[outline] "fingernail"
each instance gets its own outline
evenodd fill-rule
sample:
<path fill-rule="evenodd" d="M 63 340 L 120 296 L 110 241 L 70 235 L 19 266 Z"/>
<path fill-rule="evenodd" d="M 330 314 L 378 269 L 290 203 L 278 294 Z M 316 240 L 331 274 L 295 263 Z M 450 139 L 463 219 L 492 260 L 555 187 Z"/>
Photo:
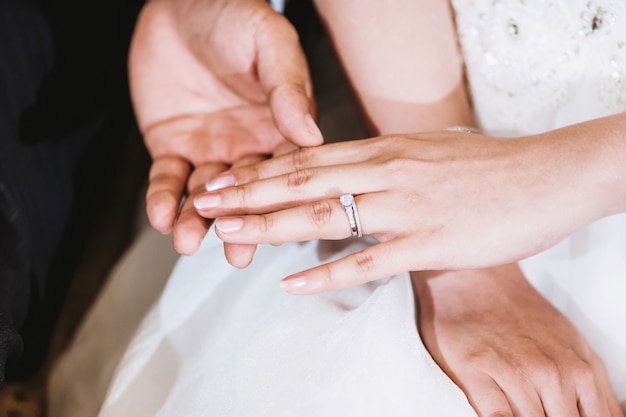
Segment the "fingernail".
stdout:
<path fill-rule="evenodd" d="M 312 114 L 308 114 L 306 115 L 305 116 L 305 122 L 311 134 L 315 136 L 319 139 L 323 139 L 322 134 L 318 126 L 311 115 Z"/>
<path fill-rule="evenodd" d="M 217 207 L 220 203 L 221 199 L 219 194 L 202 194 L 195 197 L 193 203 L 196 209 L 206 209 L 213 208 Z"/>
<path fill-rule="evenodd" d="M 226 233 L 233 232 L 237 231 L 241 229 L 243 225 L 243 219 L 236 217 L 232 218 L 220 218 L 216 219 L 215 223 L 215 227 L 221 232 Z"/>
<path fill-rule="evenodd" d="M 206 183 L 205 187 L 207 191 L 213 191 L 235 185 L 235 180 L 234 176 L 230 173 L 224 173 L 226 174 L 221 174 L 211 180 L 207 183 Z"/>
<path fill-rule="evenodd" d="M 302 290 L 307 286 L 308 282 L 306 278 L 302 276 L 292 276 L 281 281 L 280 284 L 281 288 L 286 291 L 292 293 L 298 293 Z"/>

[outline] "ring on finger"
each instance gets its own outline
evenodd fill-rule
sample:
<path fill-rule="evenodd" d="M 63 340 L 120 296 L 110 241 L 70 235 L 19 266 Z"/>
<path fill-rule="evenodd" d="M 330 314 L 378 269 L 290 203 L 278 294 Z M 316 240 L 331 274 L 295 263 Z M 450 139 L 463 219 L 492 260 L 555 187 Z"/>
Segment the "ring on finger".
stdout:
<path fill-rule="evenodd" d="M 351 230 L 352 237 L 362 237 L 362 230 L 359 216 L 355 200 L 352 194 L 347 193 L 340 196 L 340 201 L 346 212 Z"/>

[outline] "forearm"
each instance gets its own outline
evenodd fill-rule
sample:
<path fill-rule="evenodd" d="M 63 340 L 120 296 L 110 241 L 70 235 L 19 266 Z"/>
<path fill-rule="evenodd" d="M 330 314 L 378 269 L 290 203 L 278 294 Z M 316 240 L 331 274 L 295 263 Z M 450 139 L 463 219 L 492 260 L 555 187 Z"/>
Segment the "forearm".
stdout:
<path fill-rule="evenodd" d="M 561 183 L 554 186 L 563 189 L 565 197 L 569 199 L 561 208 L 579 212 L 581 225 L 585 225 L 606 216 L 626 211 L 626 113 L 623 113 L 566 127 L 529 139 L 529 145 L 537 148 L 537 152 L 550 153 L 556 179 Z"/>
<path fill-rule="evenodd" d="M 462 58 L 458 48 L 451 13 L 447 1 L 431 0 L 388 2 L 353 0 L 338 1 L 330 0 L 317 0 L 316 3 L 354 90 L 373 129 L 373 134 L 379 134 L 441 130 L 452 125 L 472 125 L 472 119 L 463 82 Z"/>

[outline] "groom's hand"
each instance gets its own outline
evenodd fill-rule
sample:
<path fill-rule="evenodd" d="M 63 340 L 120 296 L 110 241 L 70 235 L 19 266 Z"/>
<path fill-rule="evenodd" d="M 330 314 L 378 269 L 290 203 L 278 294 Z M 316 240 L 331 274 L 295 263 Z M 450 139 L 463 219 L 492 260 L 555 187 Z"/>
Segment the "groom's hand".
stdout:
<path fill-rule="evenodd" d="M 189 197 L 202 190 L 202 184 L 243 157 L 272 154 L 283 146 L 287 140 L 299 146 L 321 145 L 322 136 L 314 121 L 315 110 L 308 68 L 295 28 L 264 0 L 195 1 L 153 0 L 145 5 L 138 19 L 132 41 L 129 58 L 129 73 L 132 98 L 137 120 L 147 148 L 153 160 L 147 195 L 147 213 L 152 226 L 163 234 L 173 231 L 173 243 L 176 250 L 184 255 L 195 252 L 210 223 L 196 213 Z"/>

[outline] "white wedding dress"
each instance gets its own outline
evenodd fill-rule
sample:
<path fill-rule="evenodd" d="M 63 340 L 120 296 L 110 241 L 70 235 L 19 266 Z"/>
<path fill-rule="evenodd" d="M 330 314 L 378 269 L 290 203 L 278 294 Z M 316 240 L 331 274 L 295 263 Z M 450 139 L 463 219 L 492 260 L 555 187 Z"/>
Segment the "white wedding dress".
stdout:
<path fill-rule="evenodd" d="M 52 374 L 50 417 L 136 417 L 213 416 L 217 417 L 306 416 L 327 417 L 408 416 L 467 417 L 476 416 L 462 392 L 440 369 L 423 346 L 415 325 L 413 297 L 408 273 L 356 287 L 305 297 L 289 296 L 277 285 L 284 276 L 340 256 L 372 243 L 368 238 L 335 242 L 312 242 L 260 247 L 251 266 L 243 271 L 230 267 L 223 258 L 221 244 L 211 229 L 196 256 L 179 258 L 159 298 L 155 297 L 168 274 L 169 239 L 146 230 L 128 256 L 122 260 L 68 352 Z M 486 134 L 513 136 L 535 133 L 626 110 L 626 2 L 577 0 L 454 0 L 458 30 L 465 57 L 477 119 Z M 615 215 L 584 228 L 551 249 L 520 263 L 529 280 L 582 331 L 606 364 L 614 390 L 626 411 L 626 215 Z M 141 266 L 149 256 L 150 270 Z"/>

